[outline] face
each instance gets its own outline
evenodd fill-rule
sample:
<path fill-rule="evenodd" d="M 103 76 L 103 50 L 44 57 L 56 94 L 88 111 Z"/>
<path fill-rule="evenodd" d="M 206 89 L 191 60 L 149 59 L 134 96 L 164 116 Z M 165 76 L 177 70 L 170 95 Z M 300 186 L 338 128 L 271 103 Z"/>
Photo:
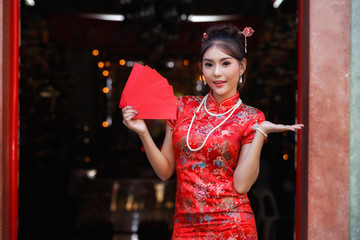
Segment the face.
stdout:
<path fill-rule="evenodd" d="M 212 90 L 213 95 L 217 102 L 220 103 L 224 100 L 231 97 L 235 95 L 237 91 L 237 86 L 241 75 L 245 72 L 246 68 L 246 58 L 240 61 L 223 52 L 222 50 L 215 46 L 213 46 L 207 50 L 204 55 L 202 65 L 202 71 L 204 75 L 206 82 Z"/>

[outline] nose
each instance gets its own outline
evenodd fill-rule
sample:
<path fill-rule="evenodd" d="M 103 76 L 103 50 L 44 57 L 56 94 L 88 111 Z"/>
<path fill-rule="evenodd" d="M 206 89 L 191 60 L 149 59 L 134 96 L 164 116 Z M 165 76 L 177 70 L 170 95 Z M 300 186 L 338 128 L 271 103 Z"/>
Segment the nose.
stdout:
<path fill-rule="evenodd" d="M 221 70 L 220 65 L 216 64 L 218 65 L 215 65 L 214 71 L 214 75 L 217 76 L 221 75 Z"/>

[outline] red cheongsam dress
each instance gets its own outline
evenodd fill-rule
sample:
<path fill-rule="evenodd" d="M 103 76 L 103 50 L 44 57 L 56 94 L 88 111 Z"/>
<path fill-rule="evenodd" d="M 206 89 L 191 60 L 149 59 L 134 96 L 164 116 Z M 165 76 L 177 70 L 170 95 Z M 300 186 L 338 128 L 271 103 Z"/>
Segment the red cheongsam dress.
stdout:
<path fill-rule="evenodd" d="M 246 105 L 242 103 L 225 123 L 215 130 L 208 138 L 203 148 L 197 151 L 190 151 L 186 142 L 187 132 L 193 116 L 203 98 L 202 96 L 182 96 L 178 100 L 177 120 L 167 122 L 173 130 L 173 146 L 176 163 L 177 186 L 173 235 L 173 240 L 180 239 L 194 239 L 201 240 L 220 239 L 229 240 L 234 239 L 253 240 L 257 239 L 257 234 L 254 216 L 247 194 L 238 194 L 233 187 L 233 176 L 242 145 L 250 143 L 254 137 L 256 126 L 264 120 L 264 114 L 257 109 Z M 189 136 L 189 145 L 194 149 L 201 145 L 210 131 L 223 121 L 228 116 L 210 116 L 202 106 L 193 122 Z M 216 114 L 225 113 L 239 101 L 239 93 L 232 97 L 218 104 L 210 92 L 205 104 L 209 112 Z"/>

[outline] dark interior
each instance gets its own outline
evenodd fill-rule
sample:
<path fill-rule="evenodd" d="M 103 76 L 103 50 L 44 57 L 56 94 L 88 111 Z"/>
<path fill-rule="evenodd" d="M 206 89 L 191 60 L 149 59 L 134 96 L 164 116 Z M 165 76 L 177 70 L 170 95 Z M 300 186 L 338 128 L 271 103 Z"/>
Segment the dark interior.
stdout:
<path fill-rule="evenodd" d="M 147 160 L 138 136 L 123 126 L 121 112 L 118 106 L 122 92 L 134 62 L 141 62 L 155 69 L 168 80 L 173 87 L 176 95 L 200 95 L 204 90 L 199 88 L 199 56 L 202 34 L 213 22 L 191 22 L 189 16 L 207 15 L 228 16 L 227 22 L 235 24 L 241 28 L 250 26 L 256 31 L 248 41 L 248 74 L 246 84 L 239 94 L 243 102 L 262 110 L 269 121 L 287 124 L 296 122 L 297 58 L 297 0 L 285 0 L 275 9 L 272 0 L 233 0 L 229 1 L 197 0 L 70 0 L 53 1 L 45 0 L 28 1 L 21 0 L 20 89 L 20 160 L 19 239 L 154 239 L 171 239 L 173 218 L 176 176 L 165 182 L 158 179 Z M 262 154 L 260 176 L 249 194 L 258 224 L 259 239 L 293 239 L 295 200 L 295 178 L 296 172 L 295 135 L 291 133 L 271 134 L 264 146 Z M 156 143 L 161 147 L 166 121 L 147 120 L 148 126 Z M 125 16 L 123 21 L 100 20 L 98 14 L 115 14 Z M 271 225 L 271 231 L 265 231 L 267 223 Z M 104 94 L 105 86 L 110 92 Z M 92 50 L 98 50 L 98 55 Z"/>

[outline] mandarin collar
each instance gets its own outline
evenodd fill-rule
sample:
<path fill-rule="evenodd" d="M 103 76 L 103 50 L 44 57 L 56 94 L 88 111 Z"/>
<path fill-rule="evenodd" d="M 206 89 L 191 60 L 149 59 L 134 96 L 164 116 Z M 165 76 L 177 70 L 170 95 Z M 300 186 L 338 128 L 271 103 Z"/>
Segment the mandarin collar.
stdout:
<path fill-rule="evenodd" d="M 240 100 L 239 96 L 239 92 L 237 91 L 235 95 L 229 98 L 224 100 L 219 104 L 218 104 L 216 100 L 213 96 L 212 91 L 210 91 L 206 102 L 206 106 L 209 111 L 213 111 L 220 112 L 226 111 L 232 107 Z"/>

